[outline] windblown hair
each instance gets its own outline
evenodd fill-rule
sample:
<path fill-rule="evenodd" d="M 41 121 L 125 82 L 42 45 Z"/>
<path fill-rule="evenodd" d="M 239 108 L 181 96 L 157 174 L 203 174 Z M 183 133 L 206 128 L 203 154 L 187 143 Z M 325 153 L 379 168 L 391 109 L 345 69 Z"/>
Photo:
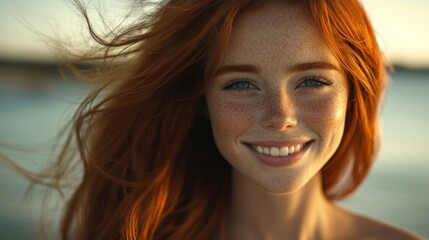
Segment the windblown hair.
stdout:
<path fill-rule="evenodd" d="M 256 0 L 172 0 L 161 2 L 152 12 L 140 18 L 140 22 L 128 26 L 112 39 L 107 40 L 97 34 L 93 29 L 83 4 L 75 1 L 86 19 L 93 38 L 106 49 L 105 59 L 131 56 L 111 71 L 103 71 L 96 77 L 106 82 L 85 99 L 73 118 L 73 129 L 58 161 L 58 168 L 54 175 L 62 176 L 67 165 L 72 163 L 67 152 L 73 150 L 73 143 L 77 144 L 79 156 L 82 166 L 82 179 L 67 204 L 62 221 L 61 239 L 97 240 L 125 239 L 222 239 L 225 233 L 225 217 L 228 207 L 231 168 L 219 153 L 214 142 L 209 121 L 204 116 L 205 103 L 204 98 L 205 91 L 217 68 L 226 49 L 234 21 L 240 13 L 254 7 Z M 351 89 L 344 136 L 338 150 L 322 170 L 324 194 L 331 200 L 343 198 L 355 190 L 367 175 L 377 151 L 379 138 L 377 120 L 378 108 L 385 84 L 385 72 L 381 54 L 370 22 L 358 0 L 308 0 L 306 4 L 311 11 L 314 20 L 329 47 L 347 73 Z"/>

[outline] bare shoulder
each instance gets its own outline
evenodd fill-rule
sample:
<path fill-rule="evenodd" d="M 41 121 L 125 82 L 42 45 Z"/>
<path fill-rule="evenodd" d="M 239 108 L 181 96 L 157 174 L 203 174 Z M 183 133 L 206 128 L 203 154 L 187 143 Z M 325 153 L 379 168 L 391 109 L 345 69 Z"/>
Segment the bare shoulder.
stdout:
<path fill-rule="evenodd" d="M 425 239 L 409 231 L 393 225 L 383 222 L 367 216 L 365 216 L 343 209 L 343 223 L 347 223 L 346 228 L 350 228 L 349 229 L 348 233 L 353 235 L 353 239 L 382 240 L 384 239 L 389 240 L 422 240 Z"/>

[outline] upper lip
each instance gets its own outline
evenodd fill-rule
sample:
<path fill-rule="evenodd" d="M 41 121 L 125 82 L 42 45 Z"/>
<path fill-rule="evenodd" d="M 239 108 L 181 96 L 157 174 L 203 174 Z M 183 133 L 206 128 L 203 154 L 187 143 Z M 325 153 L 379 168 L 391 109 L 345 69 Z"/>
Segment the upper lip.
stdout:
<path fill-rule="evenodd" d="M 248 144 L 264 147 L 276 147 L 278 148 L 286 146 L 295 146 L 297 145 L 306 143 L 310 141 L 310 139 L 292 139 L 290 140 L 282 140 L 272 141 L 274 140 L 266 141 L 259 141 L 245 142 Z"/>

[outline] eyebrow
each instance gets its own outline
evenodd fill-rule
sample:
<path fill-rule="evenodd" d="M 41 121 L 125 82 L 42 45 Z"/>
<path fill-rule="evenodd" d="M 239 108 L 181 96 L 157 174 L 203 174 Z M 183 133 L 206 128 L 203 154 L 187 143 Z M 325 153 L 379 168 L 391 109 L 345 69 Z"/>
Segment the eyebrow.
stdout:
<path fill-rule="evenodd" d="M 215 72 L 215 76 L 233 72 L 243 72 L 254 73 L 258 73 L 259 71 L 259 70 L 256 66 L 252 65 L 226 65 L 221 67 Z"/>
<path fill-rule="evenodd" d="M 318 61 L 314 62 L 308 62 L 296 64 L 292 66 L 289 70 L 289 71 L 294 72 L 304 71 L 314 69 L 315 69 L 334 70 L 339 71 L 338 67 L 331 63 L 322 61 Z"/>
<path fill-rule="evenodd" d="M 293 72 L 297 72 L 309 70 L 314 69 L 319 69 L 332 70 L 341 71 L 335 65 L 328 62 L 320 61 L 316 61 L 314 62 L 310 62 L 300 63 L 293 65 L 290 69 L 289 67 L 288 71 Z M 233 72 L 259 73 L 259 69 L 255 66 L 253 65 L 226 65 L 221 67 L 216 71 L 215 76 Z"/>

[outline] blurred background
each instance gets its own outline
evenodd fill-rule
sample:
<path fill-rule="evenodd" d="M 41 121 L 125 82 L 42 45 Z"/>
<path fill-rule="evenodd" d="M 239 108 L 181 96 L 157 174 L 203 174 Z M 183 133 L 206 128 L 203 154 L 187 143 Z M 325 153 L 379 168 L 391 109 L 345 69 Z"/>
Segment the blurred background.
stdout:
<path fill-rule="evenodd" d="M 390 73 L 391 84 L 387 93 L 382 115 L 382 129 L 383 137 L 381 151 L 370 175 L 361 188 L 351 198 L 338 203 L 345 207 L 408 229 L 429 239 L 429 149 L 427 145 L 429 136 L 429 31 L 427 26 L 429 22 L 429 0 L 363 0 L 362 2 L 371 18 L 378 36 L 378 40 L 384 51 L 387 59 L 395 65 L 395 71 Z M 0 144 L 0 153 L 6 154 L 29 169 L 38 169 L 53 158 L 52 150 L 48 147 L 53 143 L 56 134 L 67 121 L 87 91 L 86 85 L 78 80 L 63 80 L 55 63 L 53 50 L 42 34 L 54 35 L 78 47 L 87 44 L 82 36 L 86 29 L 77 11 L 67 1 L 51 0 L 28 1 L 24 0 L 0 0 L 0 142 L 21 146 L 29 146 L 34 150 L 22 152 Z M 28 198 L 23 198 L 28 183 L 2 161 L 0 161 L 0 240 L 36 239 L 43 189 L 36 188 L 33 195 Z M 113 21 L 126 11 L 127 4 L 123 1 L 104 1 L 104 11 Z M 56 218 L 59 212 L 54 210 L 48 213 Z M 53 221 L 48 227 L 55 229 L 57 222 Z"/>

